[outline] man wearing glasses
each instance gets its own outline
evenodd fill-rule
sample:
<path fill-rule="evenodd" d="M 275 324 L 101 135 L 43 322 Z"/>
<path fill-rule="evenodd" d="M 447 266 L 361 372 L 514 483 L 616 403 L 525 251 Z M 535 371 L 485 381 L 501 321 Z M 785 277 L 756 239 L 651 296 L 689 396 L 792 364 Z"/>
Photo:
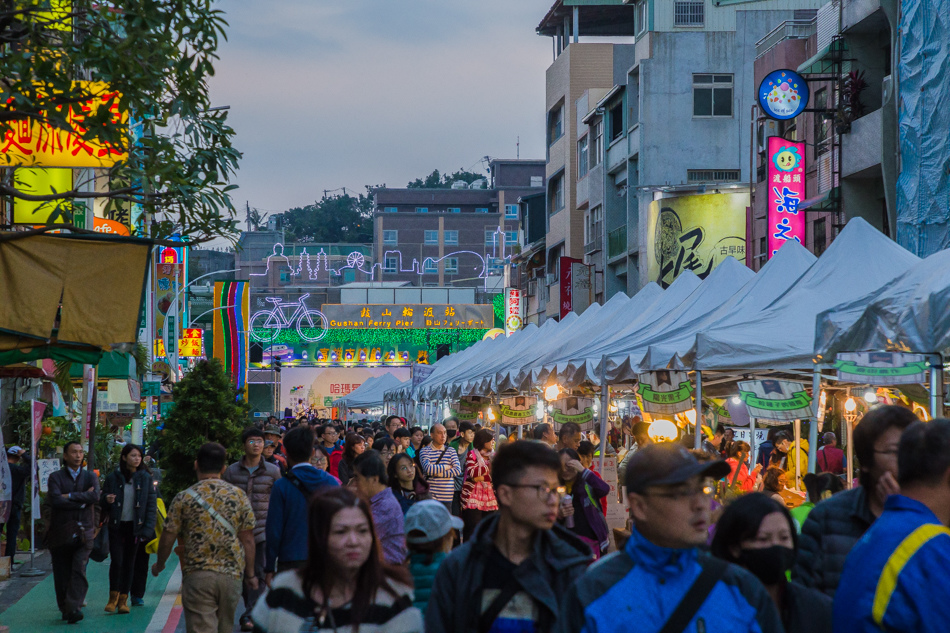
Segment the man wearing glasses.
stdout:
<path fill-rule="evenodd" d="M 481 521 L 470 539 L 446 558 L 436 575 L 426 613 L 426 632 L 434 633 L 474 630 L 490 633 L 513 631 L 532 633 L 548 633 L 554 629 L 562 596 L 592 560 L 591 551 L 585 543 L 556 522 L 560 498 L 558 474 L 560 467 L 558 455 L 543 443 L 520 441 L 501 446 L 490 468 L 499 511 Z"/>
<path fill-rule="evenodd" d="M 770 596 L 760 582 L 747 571 L 700 553 L 698 548 L 706 543 L 711 520 L 711 503 L 716 481 L 729 474 L 730 467 L 723 461 L 701 463 L 680 445 L 667 443 L 647 446 L 636 452 L 629 462 L 626 473 L 627 497 L 634 526 L 625 548 L 606 557 L 571 588 L 562 603 L 557 633 L 592 631 L 605 633 L 631 630 L 631 622 L 644 631 L 697 631 L 741 633 L 781 633 L 783 629 L 779 615 Z"/>
<path fill-rule="evenodd" d="M 244 491 L 251 503 L 255 518 L 254 536 L 255 540 L 255 577 L 263 578 L 265 563 L 265 529 L 271 490 L 274 484 L 281 476 L 279 467 L 264 460 L 262 456 L 265 443 L 264 431 L 256 427 L 248 427 L 242 434 L 244 455 L 242 459 L 230 465 L 224 472 L 222 479 Z M 257 599 L 264 591 L 263 583 L 259 583 L 257 590 L 251 589 L 244 582 L 242 594 L 246 610 L 240 619 L 242 630 L 251 630 L 250 613 Z"/>

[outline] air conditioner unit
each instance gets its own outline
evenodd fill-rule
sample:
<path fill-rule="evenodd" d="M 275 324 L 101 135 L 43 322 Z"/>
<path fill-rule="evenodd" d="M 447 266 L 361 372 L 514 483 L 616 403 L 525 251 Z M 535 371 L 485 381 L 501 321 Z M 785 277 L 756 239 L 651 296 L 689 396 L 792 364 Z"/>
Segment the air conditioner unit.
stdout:
<path fill-rule="evenodd" d="M 535 279 L 540 279 L 544 277 L 545 275 L 545 271 L 543 267 L 541 267 L 533 269 L 532 274 Z"/>
<path fill-rule="evenodd" d="M 527 285 L 527 296 L 536 296 L 538 293 L 538 284 L 537 280 L 530 280 Z"/>

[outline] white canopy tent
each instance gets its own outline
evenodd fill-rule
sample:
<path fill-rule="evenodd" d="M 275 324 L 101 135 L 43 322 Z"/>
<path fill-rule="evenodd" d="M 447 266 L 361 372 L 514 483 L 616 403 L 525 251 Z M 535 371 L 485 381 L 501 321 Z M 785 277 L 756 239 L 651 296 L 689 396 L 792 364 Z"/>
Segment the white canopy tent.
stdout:
<path fill-rule="evenodd" d="M 383 406 L 385 401 L 384 396 L 385 392 L 395 388 L 403 382 L 393 374 L 387 373 L 380 376 L 370 378 L 359 387 L 342 398 L 333 401 L 333 407 L 352 409 L 363 409 Z"/>

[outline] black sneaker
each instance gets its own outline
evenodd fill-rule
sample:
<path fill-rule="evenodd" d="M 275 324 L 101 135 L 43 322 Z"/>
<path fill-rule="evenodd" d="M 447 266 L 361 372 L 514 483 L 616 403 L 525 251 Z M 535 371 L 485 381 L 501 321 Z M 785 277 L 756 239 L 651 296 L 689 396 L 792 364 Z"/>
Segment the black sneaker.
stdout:
<path fill-rule="evenodd" d="M 81 610 L 77 610 L 66 615 L 66 620 L 69 624 L 73 624 L 77 623 L 82 620 L 83 620 L 84 616 Z"/>

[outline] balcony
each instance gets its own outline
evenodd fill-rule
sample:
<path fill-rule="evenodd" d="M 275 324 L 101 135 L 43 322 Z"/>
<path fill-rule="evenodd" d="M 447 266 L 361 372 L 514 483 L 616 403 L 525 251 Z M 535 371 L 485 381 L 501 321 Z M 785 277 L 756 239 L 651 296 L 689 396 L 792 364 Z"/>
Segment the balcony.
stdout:
<path fill-rule="evenodd" d="M 879 108 L 854 121 L 851 125 L 850 133 L 841 135 L 842 145 L 842 177 L 870 175 L 875 173 L 879 170 L 883 155 L 882 137 L 883 133 L 883 109 Z"/>
<path fill-rule="evenodd" d="M 789 39 L 808 39 L 815 31 L 815 20 L 789 20 L 780 24 L 756 43 L 756 55 L 755 59 L 759 59 L 774 47 L 783 41 Z"/>
<path fill-rule="evenodd" d="M 608 233 L 608 258 L 613 258 L 625 254 L 627 250 L 627 226 L 622 226 Z"/>
<path fill-rule="evenodd" d="M 590 242 L 586 243 L 584 247 L 585 256 L 603 250 L 603 238 L 601 234 L 596 234 Z"/>

